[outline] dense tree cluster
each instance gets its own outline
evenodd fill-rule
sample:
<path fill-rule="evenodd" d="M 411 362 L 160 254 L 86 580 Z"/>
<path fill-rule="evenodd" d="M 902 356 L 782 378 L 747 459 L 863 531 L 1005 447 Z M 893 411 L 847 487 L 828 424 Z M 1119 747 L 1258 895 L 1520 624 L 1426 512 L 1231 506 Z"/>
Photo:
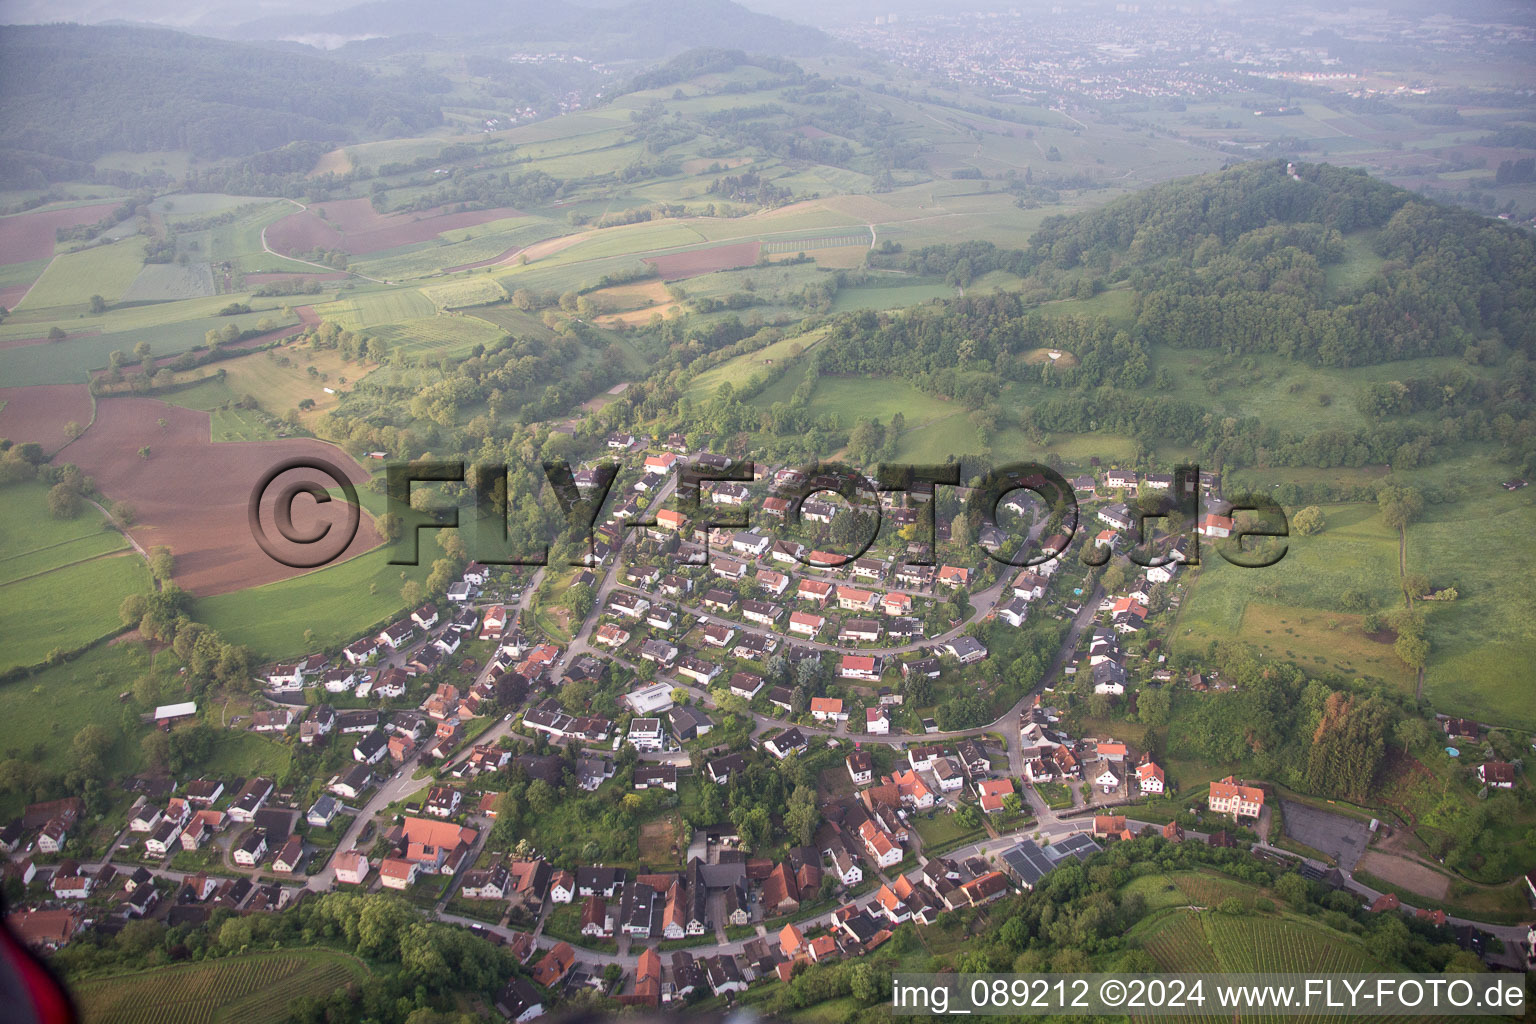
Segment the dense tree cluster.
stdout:
<path fill-rule="evenodd" d="M 0 33 L 0 112 L 9 128 L 7 147 L 74 161 L 89 161 L 109 151 L 185 150 L 204 158 L 241 156 L 303 140 L 333 144 L 351 138 L 356 128 L 396 135 L 430 130 L 442 117 L 434 97 L 391 88 L 390 82 L 355 65 L 289 50 L 242 45 L 158 29 L 70 25 L 10 26 Z"/>

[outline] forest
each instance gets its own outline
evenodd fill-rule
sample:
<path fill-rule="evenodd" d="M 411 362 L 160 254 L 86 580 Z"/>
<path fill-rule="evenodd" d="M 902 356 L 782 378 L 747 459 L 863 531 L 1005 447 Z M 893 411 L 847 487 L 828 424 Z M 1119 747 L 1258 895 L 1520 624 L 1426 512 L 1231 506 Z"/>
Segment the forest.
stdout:
<path fill-rule="evenodd" d="M 1442 460 L 1462 441 L 1494 441 L 1524 473 L 1536 465 L 1536 425 L 1530 403 L 1536 392 L 1536 252 L 1529 237 L 1496 222 L 1422 200 L 1356 172 L 1304 165 L 1292 179 L 1282 163 L 1266 163 L 1154 188 L 1077 217 L 1048 220 L 1023 251 L 972 242 L 905 252 L 892 244 L 870 254 L 873 266 L 938 276 L 961 285 L 995 270 L 1024 276 L 1020 291 L 978 294 L 897 314 L 866 311 L 836 315 L 824 322 L 828 340 L 811 354 L 795 394 L 765 411 L 746 404 L 788 367 L 766 370 L 752 382 L 684 408 L 681 427 L 718 435 L 756 428 L 791 443 L 814 432 L 845 436 L 853 423 L 834 424 L 811 410 L 816 380 L 822 376 L 889 376 L 966 408 L 984 440 L 1014 424 L 1037 440 L 1056 432 L 1110 431 L 1131 436 L 1148 449 L 1164 442 L 1193 447 L 1210 463 L 1331 468 L 1386 463 L 1408 469 Z M 1200 403 L 1167 395 L 1178 383 L 1167 369 L 1153 370 L 1156 351 L 1210 349 L 1250 370 L 1257 358 L 1275 355 L 1324 367 L 1373 366 L 1430 356 L 1453 357 L 1461 367 L 1405 370 L 1401 379 L 1367 385 L 1352 399 L 1369 422 L 1365 430 L 1283 430 L 1252 416 L 1217 416 Z M 1326 270 L 1343 259 L 1345 233 L 1373 230 L 1378 268 L 1354 288 L 1327 288 Z M 1109 283 L 1131 288 L 1130 320 L 1085 312 L 1047 315 L 1041 299 L 1093 297 Z M 1075 354 L 1078 365 L 1042 368 L 1028 357 L 1045 346 Z M 1045 387 L 1047 396 L 1026 406 L 1003 398 L 1010 384 Z M 643 402 L 643 389 L 625 397 Z"/>
<path fill-rule="evenodd" d="M 427 79 L 393 80 L 335 60 L 281 49 L 237 44 L 157 29 L 69 25 L 10 26 L 0 29 L 0 115 L 8 126 L 6 148 L 47 158 L 34 164 L 46 178 L 53 161 L 90 161 L 107 152 L 185 150 L 200 158 L 244 156 L 298 142 L 338 143 L 350 140 L 361 130 L 390 136 L 426 132 L 442 121 L 438 96 L 447 86 Z"/>

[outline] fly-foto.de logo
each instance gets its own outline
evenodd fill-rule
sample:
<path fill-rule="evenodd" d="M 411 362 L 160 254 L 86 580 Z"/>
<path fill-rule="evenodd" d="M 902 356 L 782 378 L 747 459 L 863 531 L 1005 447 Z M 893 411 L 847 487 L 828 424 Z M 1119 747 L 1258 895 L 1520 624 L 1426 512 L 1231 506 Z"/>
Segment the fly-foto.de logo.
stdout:
<path fill-rule="evenodd" d="M 838 568 L 861 558 L 889 526 L 900 528 L 908 565 L 932 565 L 938 544 L 957 542 L 936 519 L 945 488 L 952 489 L 961 514 L 979 527 L 969 540 L 1000 564 L 1026 569 L 1062 557 L 1080 533 L 1101 527 L 1079 556 L 1086 565 L 1103 565 L 1118 552 L 1140 567 L 1151 568 L 1175 561 L 1198 566 L 1203 540 L 1226 562 L 1245 568 L 1270 567 L 1286 555 L 1289 526 L 1284 510 L 1264 494 L 1211 498 L 1197 465 L 1181 465 L 1168 476 L 1148 475 L 1157 485 L 1126 488 L 1118 479 L 1106 481 L 1109 489 L 1129 490 L 1118 500 L 1085 514 L 1075 486 L 1047 464 L 1024 462 L 995 467 L 962 486 L 960 461 L 928 465 L 880 463 L 872 475 L 833 461 L 769 471 L 754 461 L 719 458 L 672 466 L 662 473 L 607 460 L 575 473 L 566 461 L 546 461 L 516 478 L 535 482 L 530 495 L 511 491 L 509 466 L 437 459 L 391 463 L 384 477 L 389 564 L 418 565 L 422 530 L 459 530 L 471 559 L 489 565 L 546 566 L 557 534 L 565 538 L 569 565 L 595 565 L 630 532 L 640 531 L 659 541 L 676 539 L 673 555 L 683 565 L 709 562 L 710 547 L 739 533 L 761 538 L 747 550 L 811 568 Z M 268 556 L 291 567 L 311 569 L 338 559 L 359 529 L 358 495 L 344 472 L 323 460 L 289 460 L 265 474 L 249 497 L 252 534 Z M 553 526 L 534 539 L 508 529 L 510 509 L 528 499 L 550 507 Z M 319 508 L 339 499 L 344 505 L 341 515 L 302 528 L 295 523 L 295 503 L 304 495 Z"/>

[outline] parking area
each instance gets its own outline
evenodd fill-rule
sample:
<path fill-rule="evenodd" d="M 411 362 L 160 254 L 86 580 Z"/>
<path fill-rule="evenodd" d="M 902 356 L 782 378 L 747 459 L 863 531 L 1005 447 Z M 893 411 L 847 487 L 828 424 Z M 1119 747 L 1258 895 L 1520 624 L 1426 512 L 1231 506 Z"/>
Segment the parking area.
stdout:
<path fill-rule="evenodd" d="M 1285 833 L 1287 837 L 1334 857 L 1341 871 L 1351 872 L 1364 852 L 1369 839 L 1369 830 L 1366 824 L 1350 817 L 1317 809 L 1304 804 L 1282 801 Z"/>

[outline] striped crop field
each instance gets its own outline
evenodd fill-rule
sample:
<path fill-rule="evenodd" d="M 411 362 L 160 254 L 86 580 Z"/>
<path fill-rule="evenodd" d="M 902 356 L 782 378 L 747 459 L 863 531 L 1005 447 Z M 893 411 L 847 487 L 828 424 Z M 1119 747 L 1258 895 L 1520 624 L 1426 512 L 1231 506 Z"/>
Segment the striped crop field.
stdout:
<path fill-rule="evenodd" d="M 365 973 L 366 968 L 353 957 L 326 949 L 253 954 L 189 965 L 171 966 L 135 974 L 85 981 L 72 986 L 83 1021 L 94 1024 L 273 1024 L 286 1019 L 286 1005 L 296 997 L 328 994 Z"/>
<path fill-rule="evenodd" d="M 780 255 L 811 251 L 819 249 L 852 246 L 868 246 L 872 240 L 868 229 L 861 229 L 857 231 L 831 235 L 799 238 L 786 240 L 771 240 L 762 242 L 762 252 L 772 255 Z"/>

